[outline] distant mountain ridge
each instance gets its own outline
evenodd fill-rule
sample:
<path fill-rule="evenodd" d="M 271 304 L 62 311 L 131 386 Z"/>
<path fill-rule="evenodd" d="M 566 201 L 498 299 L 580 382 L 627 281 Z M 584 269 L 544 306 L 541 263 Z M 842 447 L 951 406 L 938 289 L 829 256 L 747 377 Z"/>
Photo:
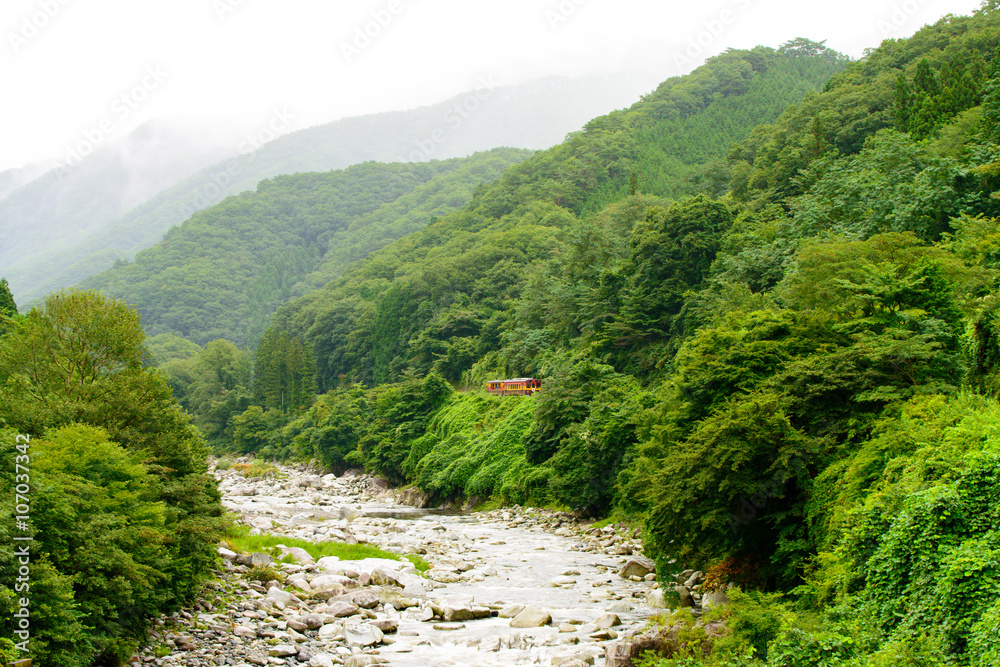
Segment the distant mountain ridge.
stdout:
<path fill-rule="evenodd" d="M 459 209 L 471 199 L 476 188 L 495 181 L 505 169 L 530 157 L 533 151 L 501 148 L 467 157 L 421 163 L 362 163 L 343 170 L 278 176 L 261 182 L 255 192 L 244 192 L 196 214 L 181 225 L 171 229 L 161 242 L 137 254 L 134 264 L 124 263 L 81 282 L 80 287 L 97 289 L 106 295 L 123 298 L 137 307 L 148 334 L 178 333 L 204 344 L 221 337 L 246 345 L 256 345 L 276 307 L 338 276 L 347 265 L 394 240 L 424 228 L 430 221 Z"/>
<path fill-rule="evenodd" d="M 630 103 L 648 86 L 636 76 L 601 76 L 575 79 L 556 77 L 518 86 L 499 86 L 485 78 L 478 87 L 436 105 L 345 119 L 289 133 L 260 147 L 233 145 L 229 151 L 178 176 L 126 209 L 97 206 L 85 194 L 100 190 L 106 200 L 122 188 L 100 185 L 104 180 L 121 181 L 120 168 L 103 166 L 92 156 L 75 169 L 72 205 L 55 209 L 46 202 L 65 201 L 54 173 L 45 176 L 0 202 L 0 272 L 7 277 L 19 304 L 30 303 L 52 290 L 71 285 L 122 260 L 130 260 L 138 250 L 154 245 L 171 227 L 232 194 L 255 189 L 259 182 L 278 175 L 339 169 L 370 160 L 386 162 L 443 159 L 463 156 L 501 146 L 533 149 L 550 147 L 593 117 Z"/>

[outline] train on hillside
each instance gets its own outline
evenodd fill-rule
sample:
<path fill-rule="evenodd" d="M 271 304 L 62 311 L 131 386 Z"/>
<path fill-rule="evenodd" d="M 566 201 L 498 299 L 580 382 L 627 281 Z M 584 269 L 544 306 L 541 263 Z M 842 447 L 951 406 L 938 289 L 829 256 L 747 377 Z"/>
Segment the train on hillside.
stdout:
<path fill-rule="evenodd" d="M 494 380 L 486 382 L 486 391 L 491 394 L 503 396 L 531 395 L 541 390 L 541 380 L 533 378 L 515 378 L 504 380 Z"/>

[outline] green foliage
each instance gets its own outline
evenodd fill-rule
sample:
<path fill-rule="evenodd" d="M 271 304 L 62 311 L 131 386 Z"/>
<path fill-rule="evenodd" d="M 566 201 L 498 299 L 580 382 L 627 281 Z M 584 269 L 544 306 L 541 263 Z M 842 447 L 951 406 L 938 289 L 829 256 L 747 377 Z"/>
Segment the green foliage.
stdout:
<path fill-rule="evenodd" d="M 118 665 L 137 645 L 151 616 L 175 607 L 193 594 L 215 560 L 214 543 L 222 522 L 218 491 L 206 472 L 205 445 L 176 403 L 162 374 L 144 365 L 146 354 L 136 312 L 91 292 L 65 292 L 49 296 L 42 305 L 13 321 L 0 343 L 0 419 L 18 432 L 32 436 L 32 481 L 38 492 L 33 495 L 32 513 L 38 560 L 33 562 L 32 601 L 40 622 L 35 650 L 55 664 L 85 665 L 96 659 Z M 4 449 L 13 448 L 13 434 L 4 432 Z M 10 472 L 1 478 L 10 498 Z"/>
<path fill-rule="evenodd" d="M 307 407 L 311 402 L 316 391 L 315 374 L 315 363 L 311 347 L 307 342 L 304 346 L 297 337 L 290 339 L 287 334 L 269 329 L 262 338 L 254 357 L 254 391 L 256 404 L 268 409 L 275 409 L 285 413 Z"/>
<path fill-rule="evenodd" d="M 670 447 L 653 477 L 646 499 L 651 508 L 647 524 L 648 546 L 662 568 L 673 558 L 689 563 L 707 563 L 730 554 L 743 554 L 765 559 L 774 554 L 782 542 L 798 539 L 810 477 L 819 454 L 817 442 L 794 429 L 781 407 L 778 397 L 772 394 L 752 394 L 726 404 L 700 423 L 690 436 Z M 787 577 L 787 563 L 768 568 L 767 575 Z"/>
<path fill-rule="evenodd" d="M 0 278 L 0 317 L 11 317 L 17 315 L 17 307 L 5 278 Z"/>
<path fill-rule="evenodd" d="M 240 345 L 254 346 L 264 333 L 274 309 L 289 299 L 336 277 L 350 261 L 365 257 L 368 253 L 424 226 L 429 220 L 464 205 L 481 182 L 495 180 L 503 169 L 526 158 L 531 152 L 513 149 L 498 149 L 472 157 L 427 163 L 380 164 L 368 162 L 339 171 L 299 174 L 261 181 L 255 192 L 245 192 L 197 214 L 168 232 L 161 243 L 138 254 L 134 263 L 117 266 L 81 283 L 135 304 L 151 337 L 165 332 L 180 335 L 201 345 L 221 337 Z"/>
<path fill-rule="evenodd" d="M 621 308 L 617 318 L 610 326 L 605 347 L 617 350 L 618 355 L 631 356 L 641 351 L 647 345 L 669 341 L 672 336 L 683 333 L 677 325 L 677 317 L 683 304 L 685 291 L 700 286 L 717 254 L 721 236 L 732 224 L 732 214 L 724 204 L 700 196 L 674 205 L 667 209 L 651 211 L 645 222 L 634 229 L 630 257 L 622 268 L 622 274 L 628 276 L 621 299 Z M 619 356 L 619 367 L 635 368 L 634 362 L 627 362 Z M 645 362 L 650 366 L 662 361 L 655 358 Z"/>

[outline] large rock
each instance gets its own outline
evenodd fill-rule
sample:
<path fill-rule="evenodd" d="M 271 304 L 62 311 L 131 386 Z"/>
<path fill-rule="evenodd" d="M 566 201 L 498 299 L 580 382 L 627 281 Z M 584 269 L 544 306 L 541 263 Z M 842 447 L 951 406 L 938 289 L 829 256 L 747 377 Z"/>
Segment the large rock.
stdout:
<path fill-rule="evenodd" d="M 272 556 L 262 553 L 257 552 L 250 554 L 250 565 L 253 567 L 268 567 L 274 565 L 274 560 Z"/>
<path fill-rule="evenodd" d="M 337 572 L 341 571 L 342 564 L 338 556 L 328 556 L 319 559 L 315 564 L 318 569 L 322 571 L 326 571 Z"/>
<path fill-rule="evenodd" d="M 366 622 L 360 623 L 349 623 L 345 628 L 346 642 L 350 645 L 355 645 L 363 647 L 376 645 L 381 643 L 384 636 L 382 631 L 374 625 Z"/>
<path fill-rule="evenodd" d="M 299 651 L 297 647 L 289 644 L 280 644 L 270 648 L 268 651 L 268 655 L 272 657 L 288 657 L 297 655 Z"/>
<path fill-rule="evenodd" d="M 322 478 L 318 476 L 311 476 L 302 479 L 298 481 L 298 486 L 304 488 L 313 488 L 320 489 L 324 486 Z"/>
<path fill-rule="evenodd" d="M 313 656 L 308 663 L 308 667 L 334 667 L 336 663 L 334 661 L 334 656 L 327 653 L 321 653 Z"/>
<path fill-rule="evenodd" d="M 378 619 L 371 621 L 371 624 L 377 627 L 385 634 L 389 634 L 396 633 L 398 629 L 398 622 L 395 620 L 386 618 L 384 619 Z"/>
<path fill-rule="evenodd" d="M 552 619 L 550 614 L 531 606 L 528 606 L 514 617 L 511 621 L 511 627 L 520 628 L 532 628 L 544 626 L 551 623 Z"/>
<path fill-rule="evenodd" d="M 667 609 L 668 605 L 666 600 L 664 591 L 662 589 L 658 589 L 649 592 L 646 596 L 646 602 L 648 606 L 654 609 Z"/>
<path fill-rule="evenodd" d="M 619 576 L 626 579 L 636 576 L 643 579 L 647 574 L 655 573 L 655 564 L 651 559 L 639 556 L 634 556 L 628 559 L 628 560 L 619 573 Z"/>
<path fill-rule="evenodd" d="M 371 655 L 354 655 L 347 658 L 347 659 L 344 663 L 344 667 L 367 667 L 368 665 L 389 664 L 387 660 L 379 656 Z"/>
<path fill-rule="evenodd" d="M 279 602 L 287 606 L 290 605 L 297 606 L 302 604 L 302 600 L 291 593 L 280 588 L 275 587 L 270 589 L 265 596 L 265 598 Z"/>
<path fill-rule="evenodd" d="M 418 603 L 412 599 L 402 594 L 394 587 L 381 588 L 378 592 L 378 600 L 380 604 L 387 605 L 392 605 L 394 609 L 401 611 L 401 610 L 417 606 Z"/>
<path fill-rule="evenodd" d="M 505 607 L 499 612 L 499 618 L 514 618 L 525 609 L 524 605 L 517 604 L 513 604 Z"/>
<path fill-rule="evenodd" d="M 310 586 L 314 592 L 332 591 L 342 591 L 351 588 L 355 588 L 359 585 L 356 581 L 345 576 L 334 574 L 327 574 L 314 577 L 310 580 Z"/>
<path fill-rule="evenodd" d="M 335 601 L 328 605 L 326 613 L 339 618 L 353 615 L 358 613 L 359 607 L 356 605 L 343 601 Z"/>
<path fill-rule="evenodd" d="M 305 550 L 299 547 L 282 547 L 279 545 L 285 555 L 291 555 L 296 562 L 305 566 L 313 565 L 315 563 L 315 559 Z"/>
<path fill-rule="evenodd" d="M 613 613 L 607 613 L 597 618 L 593 623 L 597 629 L 606 629 L 620 625 L 621 625 L 621 621 L 617 615 Z"/>

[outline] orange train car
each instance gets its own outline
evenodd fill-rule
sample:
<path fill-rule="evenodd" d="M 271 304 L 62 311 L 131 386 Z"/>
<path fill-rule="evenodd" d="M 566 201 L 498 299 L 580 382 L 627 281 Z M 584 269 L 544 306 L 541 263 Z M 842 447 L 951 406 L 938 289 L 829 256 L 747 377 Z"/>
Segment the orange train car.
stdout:
<path fill-rule="evenodd" d="M 486 391 L 491 394 L 503 396 L 531 395 L 541 390 L 541 380 L 533 378 L 516 378 L 504 380 L 494 380 L 486 383 Z"/>

